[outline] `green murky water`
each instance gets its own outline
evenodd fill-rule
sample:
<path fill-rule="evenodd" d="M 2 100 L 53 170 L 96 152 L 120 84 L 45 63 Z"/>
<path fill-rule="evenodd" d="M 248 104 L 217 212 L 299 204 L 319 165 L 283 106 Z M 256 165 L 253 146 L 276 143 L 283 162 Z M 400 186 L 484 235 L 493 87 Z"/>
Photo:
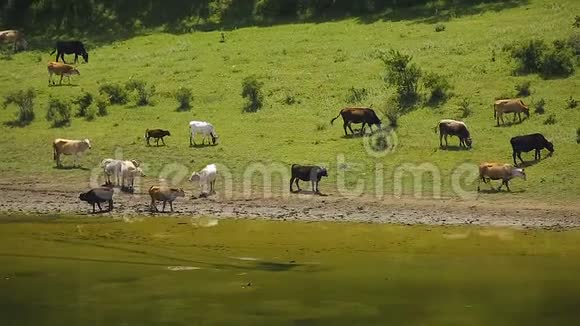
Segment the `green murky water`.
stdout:
<path fill-rule="evenodd" d="M 300 223 L 253 220 L 229 220 L 158 218 L 125 222 L 102 218 L 50 217 L 36 218 L 0 217 L 0 311 L 1 325 L 191 325 L 205 324 L 302 325 L 366 325 L 370 324 L 393 325 L 571 325 L 580 323 L 580 230 L 554 231 L 501 229 L 470 227 L 441 227 L 356 224 Z"/>

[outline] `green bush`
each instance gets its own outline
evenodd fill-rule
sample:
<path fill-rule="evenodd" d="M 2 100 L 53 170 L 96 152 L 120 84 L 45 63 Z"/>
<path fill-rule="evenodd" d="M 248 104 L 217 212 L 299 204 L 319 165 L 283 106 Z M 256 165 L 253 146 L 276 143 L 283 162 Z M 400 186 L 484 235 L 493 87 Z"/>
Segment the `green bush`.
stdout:
<path fill-rule="evenodd" d="M 556 124 L 557 120 L 556 121 L 556 116 L 554 114 L 550 114 L 547 119 L 542 123 L 545 125 L 551 125 Z"/>
<path fill-rule="evenodd" d="M 141 106 L 152 105 L 153 103 L 151 99 L 155 93 L 155 86 L 153 85 L 148 86 L 147 83 L 141 80 L 131 79 L 125 83 L 125 89 L 130 92 L 137 91 L 136 102 L 136 106 Z"/>
<path fill-rule="evenodd" d="M 46 118 L 47 121 L 52 122 L 52 127 L 61 127 L 70 125 L 71 121 L 71 108 L 70 103 L 65 101 L 58 98 L 50 98 L 49 100 Z"/>
<path fill-rule="evenodd" d="M 575 71 L 574 64 L 574 55 L 570 47 L 564 47 L 560 49 L 554 48 L 550 49 L 545 55 L 541 65 L 541 72 L 544 77 L 550 77 L 557 76 L 566 77 L 571 75 Z"/>
<path fill-rule="evenodd" d="M 525 81 L 515 86 L 516 93 L 518 97 L 526 97 L 530 95 L 531 93 L 531 88 L 530 90 L 531 84 L 531 82 L 529 81 Z"/>
<path fill-rule="evenodd" d="M 175 92 L 174 96 L 178 103 L 177 111 L 188 111 L 191 109 L 192 93 L 191 89 L 183 87 L 181 87 Z"/>
<path fill-rule="evenodd" d="M 577 143 L 579 143 L 580 145 L 580 128 L 578 128 L 576 133 L 577 135 Z"/>
<path fill-rule="evenodd" d="M 458 106 L 460 114 L 460 116 L 462 119 L 466 118 L 472 114 L 472 109 L 470 104 L 470 100 L 468 98 L 464 98 L 459 102 Z"/>
<path fill-rule="evenodd" d="M 74 116 L 81 117 L 86 117 L 89 113 L 90 108 L 93 101 L 93 95 L 88 92 L 84 92 L 84 93 L 80 95 L 76 98 L 72 102 L 78 106 L 78 108 L 77 112 Z M 93 112 L 94 114 L 94 109 Z"/>
<path fill-rule="evenodd" d="M 578 101 L 576 100 L 571 96 L 566 100 L 567 108 L 569 109 L 573 109 L 577 107 L 578 105 Z"/>
<path fill-rule="evenodd" d="M 360 103 L 367 99 L 368 95 L 368 92 L 366 88 L 359 88 L 351 87 L 348 91 L 347 97 L 346 100 L 348 103 Z"/>
<path fill-rule="evenodd" d="M 109 100 L 106 98 L 102 96 L 100 96 L 96 98 L 95 103 L 97 110 L 96 114 L 101 117 L 104 116 L 108 115 L 108 111 L 107 108 L 109 104 Z"/>
<path fill-rule="evenodd" d="M 35 117 L 34 110 L 34 100 L 36 96 L 36 92 L 32 87 L 26 90 L 22 90 L 9 94 L 4 97 L 3 108 L 6 109 L 10 104 L 14 104 L 18 107 L 18 111 L 17 115 L 16 120 L 12 121 L 8 123 L 9 125 L 20 126 L 25 126 L 29 124 L 33 121 Z"/>
<path fill-rule="evenodd" d="M 446 27 L 444 24 L 440 23 L 439 23 L 435 25 L 435 30 L 436 32 L 440 32 L 445 31 Z"/>
<path fill-rule="evenodd" d="M 242 97 L 246 99 L 246 104 L 243 109 L 244 112 L 256 112 L 262 108 L 263 104 L 263 95 L 262 91 L 263 83 L 257 80 L 256 76 L 248 76 L 243 80 L 242 85 Z"/>
<path fill-rule="evenodd" d="M 572 39 L 566 41 L 556 40 L 550 48 L 541 40 L 531 40 L 526 43 L 519 45 L 510 48 L 511 57 L 517 61 L 518 65 L 517 71 L 521 73 L 540 73 L 544 78 L 553 77 L 566 77 L 570 75 L 574 72 L 574 59 L 575 51 Z"/>
<path fill-rule="evenodd" d="M 123 105 L 128 102 L 128 94 L 126 90 L 118 84 L 104 84 L 99 87 L 99 94 L 104 95 L 108 98 L 109 103 L 114 105 L 116 104 Z"/>
<path fill-rule="evenodd" d="M 514 46 L 511 50 L 511 57 L 517 61 L 519 66 L 517 71 L 524 73 L 535 73 L 541 71 L 543 57 L 544 53 L 547 49 L 546 44 L 541 40 L 531 40 L 526 43 L 519 45 Z"/>
<path fill-rule="evenodd" d="M 534 103 L 534 113 L 540 114 L 540 115 L 545 113 L 545 106 L 546 102 L 545 102 L 544 98 L 541 98 L 538 102 Z"/>
<path fill-rule="evenodd" d="M 574 27 L 579 28 L 580 28 L 580 17 L 578 14 L 575 18 L 575 20 L 573 24 Z"/>
<path fill-rule="evenodd" d="M 386 67 L 386 72 L 384 76 L 384 80 L 388 85 L 396 88 L 399 104 L 405 106 L 409 106 L 414 104 L 418 98 L 418 94 L 417 90 L 419 80 L 422 74 L 421 70 L 418 66 L 411 62 L 412 58 L 411 56 L 403 54 L 395 50 L 391 50 L 387 53 L 383 53 L 380 58 L 384 63 Z"/>
<path fill-rule="evenodd" d="M 401 113 L 401 107 L 396 98 L 388 98 L 383 104 L 381 110 L 388 121 L 388 126 L 395 128 L 398 126 L 398 118 L 400 117 Z"/>
<path fill-rule="evenodd" d="M 423 83 L 426 89 L 430 89 L 430 95 L 429 102 L 433 104 L 439 103 L 444 101 L 450 97 L 450 91 L 453 89 L 446 77 L 435 73 L 427 73 L 423 78 Z"/>
<path fill-rule="evenodd" d="M 301 102 L 296 96 L 291 94 L 287 94 L 284 98 L 283 102 L 285 103 L 283 104 L 289 105 L 300 104 Z"/>

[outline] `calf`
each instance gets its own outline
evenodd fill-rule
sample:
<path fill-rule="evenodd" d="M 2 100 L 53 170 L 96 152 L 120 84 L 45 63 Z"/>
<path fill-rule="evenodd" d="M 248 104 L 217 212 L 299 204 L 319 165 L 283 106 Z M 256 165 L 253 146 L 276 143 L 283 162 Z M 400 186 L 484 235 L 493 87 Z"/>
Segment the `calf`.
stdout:
<path fill-rule="evenodd" d="M 83 43 L 75 40 L 76 41 L 57 41 L 55 47 L 55 51 L 54 49 L 51 53 L 52 56 L 56 51 L 57 54 L 56 59 L 57 63 L 60 57 L 63 63 L 66 63 L 64 58 L 64 54 L 75 54 L 74 64 L 76 64 L 78 60 L 79 55 L 83 57 L 85 63 L 88 63 L 89 57 L 88 52 L 86 51 Z"/>
<path fill-rule="evenodd" d="M 205 167 L 199 172 L 194 172 L 189 179 L 189 181 L 194 182 L 199 182 L 200 187 L 203 194 L 207 193 L 210 194 L 214 193 L 215 181 L 217 177 L 217 168 L 215 164 L 210 164 Z M 210 192 L 206 192 L 207 189 Z"/>
<path fill-rule="evenodd" d="M 202 144 L 205 144 L 205 139 L 209 136 L 212 140 L 212 144 L 215 145 L 219 137 L 215 131 L 214 127 L 211 123 L 203 121 L 190 121 L 189 125 L 190 127 L 190 146 L 193 146 L 195 143 L 194 139 L 197 132 L 203 135 Z M 208 142 L 209 144 L 209 139 Z"/>
<path fill-rule="evenodd" d="M 173 212 L 172 202 L 178 197 L 184 197 L 185 195 L 183 189 L 174 188 L 170 188 L 166 186 L 150 186 L 149 193 L 151 197 L 151 209 L 158 212 L 156 205 L 156 201 L 163 201 L 163 206 L 162 211 L 165 211 L 166 202 L 169 202 L 171 211 Z"/>
<path fill-rule="evenodd" d="M 94 188 L 86 192 L 79 195 L 79 199 L 82 201 L 85 201 L 92 205 L 93 209 L 93 213 L 95 213 L 95 203 L 101 212 L 102 210 L 100 203 L 108 202 L 109 206 L 109 211 L 113 210 L 113 193 L 114 195 L 113 189 L 105 187 L 98 188 Z"/>
<path fill-rule="evenodd" d="M 541 150 L 545 148 L 550 152 L 550 156 L 554 152 L 554 148 L 553 143 L 547 140 L 542 134 L 538 133 L 513 137 L 510 141 L 513 151 L 512 155 L 513 157 L 514 165 L 517 165 L 516 156 L 520 159 L 521 163 L 525 162 L 521 157 L 521 152 L 528 152 L 532 150 L 535 150 L 534 160 L 538 160 L 541 159 Z"/>
<path fill-rule="evenodd" d="M 156 141 L 156 146 L 160 146 L 159 145 L 160 138 L 164 146 L 166 145 L 164 141 L 164 137 L 167 136 L 171 136 L 170 132 L 168 130 L 158 129 L 147 129 L 145 133 L 145 138 L 147 142 L 147 146 L 150 146 L 150 138 L 154 138 Z"/>
<path fill-rule="evenodd" d="M 290 181 L 290 192 L 294 192 L 292 186 L 295 181 L 299 193 L 301 190 L 299 184 L 299 180 L 306 181 L 311 181 L 312 187 L 312 191 L 317 194 L 320 194 L 319 183 L 322 177 L 328 177 L 327 169 L 319 166 L 306 166 L 295 164 L 293 164 L 291 168 L 291 173 L 292 175 Z"/>
<path fill-rule="evenodd" d="M 440 147 L 442 147 L 443 149 L 442 140 L 444 138 L 446 143 L 445 147 L 446 149 L 448 145 L 447 138 L 449 136 L 457 136 L 460 141 L 459 146 L 463 148 L 471 148 L 472 144 L 472 140 L 470 136 L 469 130 L 464 122 L 448 119 L 444 119 L 439 122 L 438 126 L 440 141 Z M 437 133 L 437 126 L 435 130 Z"/>
<path fill-rule="evenodd" d="M 48 82 L 50 87 L 51 83 L 54 85 L 55 83 L 52 78 L 54 74 L 60 76 L 59 86 L 60 84 L 61 86 L 63 77 L 66 76 L 70 85 L 70 75 L 80 75 L 80 72 L 74 67 L 70 65 L 62 63 L 56 62 L 50 62 L 47 66 L 49 77 Z"/>
<path fill-rule="evenodd" d="M 511 191 L 508 184 L 510 180 L 516 177 L 521 177 L 526 181 L 526 175 L 524 169 L 516 168 L 509 164 L 495 163 L 482 163 L 479 167 L 479 181 L 477 190 L 480 191 L 480 184 L 482 180 L 485 183 L 489 183 L 493 190 L 493 188 L 489 180 L 502 180 L 502 183 L 497 190 L 500 191 L 502 186 L 505 184 L 508 190 Z"/>

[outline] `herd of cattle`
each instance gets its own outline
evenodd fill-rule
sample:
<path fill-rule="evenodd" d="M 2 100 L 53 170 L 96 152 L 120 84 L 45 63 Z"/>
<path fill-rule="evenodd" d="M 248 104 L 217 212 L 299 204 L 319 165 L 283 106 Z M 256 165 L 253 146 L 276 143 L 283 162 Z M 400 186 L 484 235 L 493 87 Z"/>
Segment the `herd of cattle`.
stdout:
<path fill-rule="evenodd" d="M 527 178 L 524 169 L 518 167 L 516 157 L 523 163 L 520 153 L 535 150 L 535 160 L 541 159 L 541 150 L 546 149 L 552 154 L 555 147 L 542 134 L 537 133 L 511 138 L 512 154 L 514 164 L 484 162 L 479 165 L 479 183 L 477 188 L 480 192 L 480 183 L 483 182 L 491 185 L 490 180 L 502 180 L 498 190 L 504 185 L 509 189 L 509 180 L 518 177 Z M 80 195 L 80 200 L 91 203 L 95 213 L 95 204 L 101 210 L 101 203 L 108 202 L 110 211 L 113 207 L 113 187 L 116 186 L 133 191 L 135 176 L 145 176 L 138 160 L 119 160 L 107 158 L 100 163 L 107 181 L 104 186 L 92 189 Z M 65 62 L 64 54 L 75 54 L 74 64 L 80 55 L 87 64 L 90 57 L 81 41 L 58 41 L 52 54 L 57 53 L 55 62 L 48 62 L 49 84 L 54 84 L 53 75 L 60 76 L 60 84 L 64 76 L 68 78 L 70 84 L 70 75 L 81 75 L 77 68 Z M 336 117 L 331 120 L 331 124 L 342 115 L 344 132 L 347 137 L 349 132 L 355 134 L 350 124 L 362 124 L 359 132 L 362 136 L 366 125 L 372 130 L 373 125 L 381 129 L 381 121 L 373 109 L 365 107 L 351 107 L 342 109 Z M 440 147 L 448 148 L 448 136 L 455 136 L 459 138 L 459 148 L 470 149 L 473 143 L 468 127 L 463 121 L 442 119 L 434 129 L 439 132 Z M 328 176 L 327 168 L 317 166 L 292 164 L 291 169 L 290 191 L 294 193 L 294 182 L 300 192 L 299 180 L 311 182 L 313 193 L 320 194 L 319 183 L 322 177 Z M 80 155 L 92 147 L 88 139 L 81 140 L 55 139 L 53 143 L 54 159 L 58 167 L 62 166 L 60 155 L 74 155 L 73 165 L 77 165 Z M 494 120 L 505 125 L 504 114 L 513 113 L 513 121 L 518 117 L 522 122 L 521 113 L 529 118 L 529 109 L 521 99 L 501 99 L 494 102 Z M 184 197 L 183 189 L 161 186 L 152 186 L 149 190 L 152 210 L 157 211 L 156 202 L 163 202 L 163 211 L 168 201 L 173 212 L 173 201 L 178 197 Z M 209 164 L 200 171 L 192 174 L 189 180 L 200 185 L 203 197 L 213 193 L 217 174 L 216 164 Z M 202 135 L 202 146 L 207 142 L 216 145 L 219 138 L 212 123 L 202 121 L 191 121 L 189 125 L 190 129 L 190 146 L 194 146 L 196 134 Z M 14 51 L 20 48 L 26 48 L 27 44 L 22 33 L 15 30 L 0 31 L 0 43 L 13 43 Z M 150 139 L 153 138 L 159 147 L 159 139 L 165 145 L 164 137 L 172 135 L 168 130 L 158 129 L 146 129 L 145 134 L 146 145 L 150 146 Z"/>

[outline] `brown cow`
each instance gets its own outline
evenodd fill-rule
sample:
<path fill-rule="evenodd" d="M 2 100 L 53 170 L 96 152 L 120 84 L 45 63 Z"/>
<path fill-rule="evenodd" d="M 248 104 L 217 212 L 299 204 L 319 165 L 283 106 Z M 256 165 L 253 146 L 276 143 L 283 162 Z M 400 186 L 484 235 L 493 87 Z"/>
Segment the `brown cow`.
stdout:
<path fill-rule="evenodd" d="M 24 34 L 21 32 L 17 30 L 7 30 L 3 31 L 0 31 L 0 43 L 12 43 L 13 45 L 13 51 L 15 52 L 19 49 L 26 49 L 27 45 L 28 45 L 25 39 L 24 38 Z"/>
<path fill-rule="evenodd" d="M 60 75 L 60 79 L 59 86 L 62 82 L 63 76 L 67 76 L 70 85 L 70 75 L 80 75 L 80 72 L 74 67 L 70 65 L 58 62 L 50 62 L 47 66 L 48 71 L 49 75 L 49 86 L 52 82 L 53 86 L 55 84 L 52 78 L 53 74 Z"/>
<path fill-rule="evenodd" d="M 494 117 L 497 121 L 497 127 L 501 118 L 502 124 L 506 124 L 503 118 L 503 113 L 514 113 L 513 121 L 515 122 L 516 114 L 517 114 L 520 123 L 522 121 L 521 116 L 522 111 L 526 117 L 529 117 L 529 108 L 525 105 L 521 99 L 504 99 L 500 100 L 496 100 L 494 103 Z"/>
<path fill-rule="evenodd" d="M 479 181 L 477 190 L 480 191 L 480 184 L 482 180 L 485 183 L 489 183 L 492 188 L 490 180 L 502 180 L 502 184 L 500 186 L 497 190 L 500 191 L 502 186 L 505 184 L 508 190 L 511 191 L 508 182 L 513 178 L 517 177 L 521 177 L 526 181 L 526 175 L 524 169 L 520 168 L 516 168 L 509 164 L 497 163 L 489 163 L 481 163 L 479 167 Z"/>
<path fill-rule="evenodd" d="M 342 116 L 344 122 L 343 127 L 346 136 L 347 134 L 347 126 L 354 136 L 354 132 L 351 127 L 351 123 L 363 123 L 360 132 L 361 136 L 364 132 L 364 128 L 367 123 L 372 132 L 372 125 L 376 124 L 378 128 L 380 128 L 381 122 L 377 115 L 371 108 L 355 107 L 341 109 L 340 113 L 335 118 L 331 120 L 331 124 L 340 116 Z"/>
<path fill-rule="evenodd" d="M 171 211 L 173 211 L 172 202 L 178 197 L 185 197 L 184 189 L 172 188 L 165 186 L 150 186 L 149 193 L 151 197 L 151 209 L 158 212 L 156 205 L 156 201 L 163 201 L 163 206 L 162 211 L 164 211 L 167 202 L 169 202 Z"/>
<path fill-rule="evenodd" d="M 438 126 L 440 137 L 440 147 L 442 147 L 443 149 L 442 140 L 444 138 L 446 143 L 445 147 L 446 149 L 448 145 L 447 138 L 449 136 L 457 136 L 460 141 L 460 147 L 471 148 L 472 144 L 472 140 L 469 132 L 465 123 L 461 121 L 459 121 L 448 119 L 444 119 L 439 122 Z M 437 133 L 437 126 L 435 130 Z"/>

